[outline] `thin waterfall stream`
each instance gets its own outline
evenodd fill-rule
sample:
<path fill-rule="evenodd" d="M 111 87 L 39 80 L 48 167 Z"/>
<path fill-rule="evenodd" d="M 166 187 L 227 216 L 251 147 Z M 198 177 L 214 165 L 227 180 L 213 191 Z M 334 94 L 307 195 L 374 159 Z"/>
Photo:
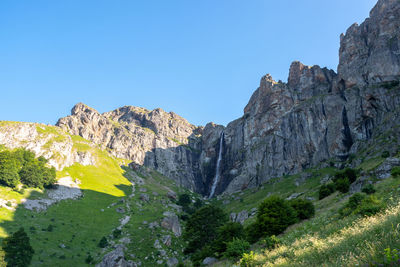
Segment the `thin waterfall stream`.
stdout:
<path fill-rule="evenodd" d="M 217 186 L 220 179 L 220 170 L 222 158 L 223 152 L 223 148 L 224 132 L 221 132 L 220 139 L 219 148 L 219 152 L 217 161 L 216 172 L 215 176 L 211 189 L 209 196 L 209 198 L 212 198 L 215 192 Z"/>

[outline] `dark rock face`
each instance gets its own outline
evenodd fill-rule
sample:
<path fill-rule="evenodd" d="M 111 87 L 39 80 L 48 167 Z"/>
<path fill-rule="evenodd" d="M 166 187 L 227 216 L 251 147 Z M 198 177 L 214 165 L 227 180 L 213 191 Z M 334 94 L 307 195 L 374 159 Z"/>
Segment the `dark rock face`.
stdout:
<path fill-rule="evenodd" d="M 216 189 L 216 194 L 238 191 L 248 187 L 254 187 L 272 178 L 292 174 L 332 158 L 346 159 L 350 153 L 355 153 L 369 140 L 380 133 L 400 123 L 399 107 L 400 103 L 399 89 L 400 69 L 400 0 L 379 0 L 363 24 L 351 26 L 341 38 L 338 72 L 317 66 L 308 67 L 297 61 L 291 64 L 287 83 L 275 82 L 269 74 L 262 77 L 259 88 L 254 92 L 245 108 L 243 116 L 224 127 L 210 123 L 203 128 L 194 126 L 174 113 L 167 113 L 159 109 L 151 111 L 133 107 L 125 107 L 102 114 L 82 104 L 75 105 L 71 116 L 62 119 L 56 124 L 73 134 L 78 134 L 103 146 L 110 149 L 115 156 L 131 159 L 136 163 L 148 166 L 175 180 L 181 185 L 208 195 L 213 182 L 219 149 L 219 138 L 224 131 L 221 177 Z"/>
<path fill-rule="evenodd" d="M 400 5 L 398 0 L 379 0 L 375 7 L 370 11 L 370 18 L 366 19 L 361 25 L 354 24 L 347 30 L 346 34 L 341 36 L 340 47 L 338 72 L 340 77 L 345 81 L 347 87 L 355 85 L 364 85 L 377 83 L 397 79 L 400 73 Z"/>

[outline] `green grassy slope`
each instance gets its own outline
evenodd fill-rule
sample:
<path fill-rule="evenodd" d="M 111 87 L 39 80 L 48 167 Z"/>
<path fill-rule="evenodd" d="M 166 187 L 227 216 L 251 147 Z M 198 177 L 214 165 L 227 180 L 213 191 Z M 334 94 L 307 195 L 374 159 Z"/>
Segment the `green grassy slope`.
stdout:
<path fill-rule="evenodd" d="M 167 206 L 173 202 L 167 198 L 167 192 L 171 190 L 177 193 L 186 191 L 179 188 L 169 180 L 154 171 L 147 171 L 143 174 L 137 174 L 126 167 L 120 167 L 130 162 L 115 158 L 106 151 L 100 149 L 79 136 L 70 136 L 57 128 L 49 126 L 41 126 L 39 132 L 42 137 L 52 135 L 48 147 L 62 139 L 70 137 L 73 142 L 73 149 L 90 152 L 96 161 L 96 166 L 86 166 L 76 163 L 56 173 L 58 178 L 70 176 L 73 180 L 77 179 L 81 182 L 80 187 L 84 196 L 75 200 L 63 200 L 49 207 L 46 211 L 38 212 L 27 210 L 20 204 L 15 211 L 0 207 L 0 239 L 5 237 L 14 232 L 20 227 L 24 227 L 30 238 L 35 252 L 31 266 L 91 266 L 100 261 L 106 253 L 112 250 L 112 245 L 120 242 L 124 238 L 128 237 L 132 243 L 127 244 L 126 259 L 141 262 L 143 266 L 153 266 L 157 260 L 161 260 L 165 263 L 168 257 L 182 258 L 182 242 L 169 231 L 161 227 L 151 230 L 144 222 L 156 222 L 161 223 L 164 211 L 174 211 L 173 207 Z M 47 192 L 36 189 L 28 189 L 17 191 L 0 186 L 0 198 L 20 203 L 23 198 L 33 199 L 46 198 Z M 116 238 L 112 236 L 112 231 L 120 225 L 120 219 L 131 216 L 129 223 L 122 227 L 122 235 Z M 135 185 L 135 191 L 133 195 L 132 178 L 139 175 L 143 177 L 144 185 Z M 111 245 L 103 249 L 98 247 L 99 240 L 104 236 L 108 238 Z M 161 243 L 161 238 L 165 235 L 172 235 L 172 243 L 169 247 Z M 139 189 L 145 190 L 150 197 L 150 202 L 144 202 L 139 199 L 141 193 Z M 162 245 L 163 255 L 154 248 L 154 243 L 157 238 Z M 89 253 L 96 261 L 92 264 L 86 264 L 85 260 Z M 124 209 L 122 213 L 115 211 L 119 208 Z M 7 126 L 13 125 L 7 122 Z"/>
<path fill-rule="evenodd" d="M 352 157 L 347 164 L 356 168 L 373 183 L 377 191 L 374 195 L 386 205 L 385 210 L 371 217 L 362 217 L 358 215 L 351 215 L 344 218 L 340 217 L 338 212 L 352 194 L 348 193 L 344 194 L 337 192 L 321 200 L 318 200 L 318 190 L 322 179 L 327 176 L 332 176 L 336 168 L 313 168 L 296 175 L 273 179 L 269 182 L 256 189 L 247 189 L 242 192 L 220 198 L 218 202 L 223 203 L 227 212 L 238 212 L 242 210 L 248 211 L 258 206 L 268 195 L 275 194 L 285 198 L 290 196 L 294 193 L 301 193 L 300 198 L 314 199 L 313 202 L 316 208 L 316 215 L 312 218 L 292 226 L 279 236 L 282 242 L 277 248 L 270 250 L 263 247 L 262 241 L 253 245 L 252 250 L 255 254 L 253 263 L 246 266 L 365 266 L 387 263 L 387 255 L 389 250 L 395 250 L 400 251 L 400 178 L 392 177 L 380 180 L 375 177 L 374 172 L 385 160 L 382 156 L 382 146 L 378 145 L 371 149 L 367 149 Z M 224 259 L 213 266 L 230 266 L 238 264 Z M 245 225 L 255 221 L 255 217 L 246 220 Z M 391 156 L 400 157 L 400 153 L 393 152 Z M 301 177 L 307 178 L 299 183 Z"/>

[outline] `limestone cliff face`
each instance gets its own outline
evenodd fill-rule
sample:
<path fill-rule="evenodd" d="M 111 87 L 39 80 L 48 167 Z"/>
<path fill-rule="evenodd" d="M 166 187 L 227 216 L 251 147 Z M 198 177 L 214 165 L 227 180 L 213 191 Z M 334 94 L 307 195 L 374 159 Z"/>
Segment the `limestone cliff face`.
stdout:
<path fill-rule="evenodd" d="M 346 34 L 341 36 L 338 72 L 341 78 L 345 82 L 347 86 L 371 84 L 386 81 L 390 81 L 398 77 L 400 70 L 400 5 L 398 0 L 379 0 L 375 7 L 370 11 L 370 18 L 366 19 L 361 25 L 354 24 L 347 30 Z"/>
<path fill-rule="evenodd" d="M 197 161 L 193 158 L 197 158 L 200 150 L 200 136 L 202 129 L 191 124 L 181 117 L 172 112 L 168 113 L 159 108 L 152 111 L 141 108 L 129 106 L 122 107 L 110 112 L 101 114 L 95 110 L 81 103 L 72 107 L 71 116 L 60 119 L 56 125 L 73 135 L 79 135 L 101 146 L 102 148 L 107 149 L 115 156 L 132 160 L 134 164 L 144 164 L 157 170 L 163 174 L 175 180 L 179 184 L 197 191 L 198 172 Z"/>
<path fill-rule="evenodd" d="M 400 75 L 400 2 L 396 0 L 380 0 L 371 12 L 369 18 L 359 26 L 354 24 L 341 38 L 338 72 L 317 66 L 310 67 L 294 61 L 290 67 L 288 83 L 276 83 L 269 74 L 261 79 L 259 88 L 255 91 L 245 109 L 243 117 L 228 124 L 224 130 L 225 136 L 222 178 L 217 188 L 217 193 L 238 191 L 249 186 L 256 186 L 272 178 L 295 173 L 331 158 L 346 159 L 350 153 L 354 153 L 363 143 L 379 133 L 379 129 L 384 124 L 386 128 L 400 124 L 400 119 L 397 115 L 400 102 L 398 82 Z M 202 143 L 215 144 L 215 137 Z M 214 127 L 215 134 L 209 136 L 216 136 L 221 130 Z M 207 161 L 216 162 L 215 153 L 213 158 Z"/>
<path fill-rule="evenodd" d="M 143 164 L 159 171 L 182 185 L 208 195 L 215 175 L 221 132 L 224 131 L 221 176 L 215 194 L 237 191 L 250 186 L 256 186 L 272 178 L 296 173 L 332 158 L 344 159 L 361 148 L 362 144 L 380 133 L 383 128 L 389 128 L 400 124 L 398 113 L 400 101 L 399 91 L 400 65 L 400 0 L 379 0 L 363 24 L 351 26 L 341 38 L 340 44 L 338 72 L 317 66 L 310 67 L 298 62 L 292 62 L 287 83 L 277 82 L 268 74 L 261 79 L 259 88 L 254 92 L 245 108 L 243 116 L 224 127 L 210 123 L 203 128 L 194 126 L 174 113 L 167 113 L 159 109 L 149 111 L 141 108 L 125 107 L 102 114 L 82 104 L 78 104 L 73 108 L 71 116 L 60 119 L 57 125 L 72 134 L 80 135 L 109 150 L 116 156 L 130 159 L 137 164 Z"/>
<path fill-rule="evenodd" d="M 55 167 L 57 170 L 61 170 L 65 167 L 70 166 L 76 162 L 85 165 L 96 165 L 96 160 L 89 151 L 79 151 L 74 148 L 74 144 L 71 136 L 56 127 L 36 123 L 10 122 L 2 121 L 0 124 L 0 144 L 10 149 L 20 148 L 22 147 L 32 151 L 38 156 L 42 156 L 48 159 L 48 164 Z"/>

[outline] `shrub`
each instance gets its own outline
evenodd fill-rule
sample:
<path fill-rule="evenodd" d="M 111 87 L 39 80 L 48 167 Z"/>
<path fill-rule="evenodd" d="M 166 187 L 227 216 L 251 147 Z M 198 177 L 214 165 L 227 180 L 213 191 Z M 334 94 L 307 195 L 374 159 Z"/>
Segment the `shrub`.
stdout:
<path fill-rule="evenodd" d="M 347 216 L 354 212 L 355 209 L 360 205 L 362 201 L 365 197 L 365 194 L 360 193 L 356 193 L 350 197 L 348 201 L 343 207 L 339 209 L 339 213 L 342 217 Z"/>
<path fill-rule="evenodd" d="M 290 225 L 297 221 L 297 216 L 296 212 L 288 203 L 288 201 L 276 196 L 272 196 L 267 198 L 262 202 L 258 208 L 258 211 L 256 223 L 258 224 L 259 236 L 265 236 L 276 235 L 281 233 Z"/>
<path fill-rule="evenodd" d="M 99 242 L 98 246 L 101 248 L 104 248 L 108 246 L 108 242 L 106 237 L 103 236 Z"/>
<path fill-rule="evenodd" d="M 233 240 L 227 243 L 227 248 L 225 253 L 224 254 L 225 257 L 232 259 L 236 259 L 240 257 L 249 250 L 250 246 L 249 242 L 248 242 L 245 240 L 234 238 Z"/>
<path fill-rule="evenodd" d="M 94 263 L 94 259 L 89 252 L 85 260 L 85 263 L 89 264 L 93 264 Z"/>
<path fill-rule="evenodd" d="M 191 200 L 190 195 L 185 193 L 186 194 L 180 194 L 178 197 L 178 199 L 177 204 L 184 207 L 189 206 L 191 204 Z"/>
<path fill-rule="evenodd" d="M 348 178 L 342 178 L 340 179 L 339 179 L 335 181 L 335 185 L 336 189 L 342 193 L 346 193 L 348 192 L 350 187 L 350 183 Z"/>
<path fill-rule="evenodd" d="M 250 251 L 249 253 L 244 253 L 240 261 L 240 266 L 243 267 L 251 267 L 255 266 L 256 262 L 255 258 L 255 254 L 254 251 Z"/>
<path fill-rule="evenodd" d="M 112 234 L 115 239 L 119 238 L 122 234 L 122 231 L 120 229 L 117 229 L 113 230 Z"/>
<path fill-rule="evenodd" d="M 393 167 L 391 171 L 391 175 L 394 177 L 400 177 L 400 166 L 395 166 L 397 167 Z"/>
<path fill-rule="evenodd" d="M 30 239 L 22 227 L 18 231 L 3 240 L 3 249 L 5 253 L 4 257 L 6 262 L 7 262 L 7 266 L 22 267 L 29 266 L 30 263 L 34 254 L 34 251 L 30 244 Z"/>
<path fill-rule="evenodd" d="M 347 178 L 350 184 L 356 181 L 357 177 L 357 171 L 353 169 L 349 168 L 344 169 L 335 173 L 334 178 L 333 180 L 336 185 L 336 181 Z"/>
<path fill-rule="evenodd" d="M 389 151 L 384 151 L 383 153 L 382 151 L 381 157 L 384 158 L 388 158 L 390 155 Z"/>
<path fill-rule="evenodd" d="M 209 245 L 216 239 L 218 232 L 218 228 L 223 225 L 228 221 L 228 218 L 224 211 L 218 207 L 214 205 L 208 205 L 199 209 L 193 214 L 189 218 L 187 222 L 183 236 L 184 240 L 188 243 L 186 248 L 184 252 L 187 254 L 193 253 L 197 250 L 202 249 L 205 245 Z"/>
<path fill-rule="evenodd" d="M 378 199 L 373 195 L 367 195 L 360 193 L 355 193 L 354 195 L 350 197 L 347 203 L 339 210 L 339 214 L 342 216 L 347 216 L 351 214 L 359 214 L 363 216 L 370 216 L 375 214 L 380 211 L 383 207 L 382 201 Z"/>
<path fill-rule="evenodd" d="M 290 200 L 289 203 L 295 210 L 297 214 L 297 218 L 300 220 L 308 219 L 314 216 L 315 212 L 315 209 L 313 204 L 311 201 L 302 199 L 292 199 L 294 200 Z"/>
<path fill-rule="evenodd" d="M 335 184 L 331 183 L 327 184 L 325 184 L 320 187 L 319 194 L 319 198 L 320 200 L 330 195 L 334 192 L 335 192 L 336 188 L 335 189 Z"/>
<path fill-rule="evenodd" d="M 19 181 L 19 178 L 17 164 L 16 160 L 13 158 L 11 153 L 7 151 L 3 151 L 5 152 L 0 152 L 0 184 L 14 188 L 18 185 Z"/>
<path fill-rule="evenodd" d="M 274 235 L 267 237 L 264 239 L 263 239 L 261 243 L 263 247 L 267 248 L 268 249 L 273 249 L 277 247 L 281 242 L 281 240 L 277 237 Z"/>
<path fill-rule="evenodd" d="M 260 237 L 260 231 L 257 223 L 252 223 L 245 228 L 245 232 L 246 240 L 250 242 L 251 243 L 253 243 L 257 242 Z"/>
<path fill-rule="evenodd" d="M 355 214 L 359 214 L 363 216 L 371 216 L 377 213 L 383 209 L 384 207 L 384 205 L 381 200 L 377 199 L 374 195 L 370 195 L 368 196 L 362 200 L 360 204 L 354 212 Z"/>
<path fill-rule="evenodd" d="M 227 243 L 231 241 L 235 238 L 243 238 L 244 236 L 244 230 L 243 226 L 239 223 L 235 222 L 229 222 L 218 228 L 217 232 L 217 236 L 212 246 L 213 250 L 217 252 L 222 252 L 226 251 Z"/>
<path fill-rule="evenodd" d="M 362 192 L 363 192 L 369 195 L 370 194 L 372 194 L 376 192 L 376 191 L 373 185 L 372 184 L 368 184 L 362 188 Z"/>

